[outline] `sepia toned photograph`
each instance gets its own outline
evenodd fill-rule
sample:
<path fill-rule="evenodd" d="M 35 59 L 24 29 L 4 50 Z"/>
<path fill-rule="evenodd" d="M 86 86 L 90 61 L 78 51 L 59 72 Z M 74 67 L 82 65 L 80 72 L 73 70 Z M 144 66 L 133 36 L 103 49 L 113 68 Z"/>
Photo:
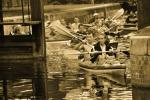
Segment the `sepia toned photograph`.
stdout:
<path fill-rule="evenodd" d="M 150 0 L 0 0 L 0 100 L 150 100 L 150 13 L 149 15 L 150 7 Z"/>

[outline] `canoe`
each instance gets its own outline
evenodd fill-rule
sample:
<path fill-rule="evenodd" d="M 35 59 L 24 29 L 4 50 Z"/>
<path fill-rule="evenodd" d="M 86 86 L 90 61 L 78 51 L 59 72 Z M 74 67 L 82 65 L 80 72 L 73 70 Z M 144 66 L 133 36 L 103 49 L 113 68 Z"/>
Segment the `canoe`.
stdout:
<path fill-rule="evenodd" d="M 80 68 L 86 72 L 87 73 L 91 75 L 96 75 L 97 77 L 104 78 L 112 82 L 122 85 L 126 85 L 126 73 L 125 75 L 126 70 L 126 66 L 124 64 L 116 65 L 112 65 L 105 67 L 107 66 L 99 65 L 89 64 L 87 65 L 83 64 L 79 64 Z"/>
<path fill-rule="evenodd" d="M 113 70 L 118 69 L 125 69 L 126 67 L 126 65 L 124 64 L 114 64 L 110 65 L 110 64 L 105 65 L 107 64 L 103 65 L 99 65 L 91 63 L 85 62 L 86 63 L 82 62 L 78 64 L 80 65 L 79 66 L 82 68 L 90 69 L 95 70 L 108 70 L 109 69 Z"/>

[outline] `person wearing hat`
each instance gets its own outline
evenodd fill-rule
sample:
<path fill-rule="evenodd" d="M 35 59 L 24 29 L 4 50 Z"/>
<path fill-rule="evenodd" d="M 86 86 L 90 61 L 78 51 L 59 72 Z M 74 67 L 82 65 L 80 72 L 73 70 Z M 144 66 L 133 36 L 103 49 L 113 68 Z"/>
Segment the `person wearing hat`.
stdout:
<path fill-rule="evenodd" d="M 91 23 L 95 22 L 95 20 L 100 18 L 99 13 L 94 13 L 92 18 L 90 19 L 89 23 Z"/>

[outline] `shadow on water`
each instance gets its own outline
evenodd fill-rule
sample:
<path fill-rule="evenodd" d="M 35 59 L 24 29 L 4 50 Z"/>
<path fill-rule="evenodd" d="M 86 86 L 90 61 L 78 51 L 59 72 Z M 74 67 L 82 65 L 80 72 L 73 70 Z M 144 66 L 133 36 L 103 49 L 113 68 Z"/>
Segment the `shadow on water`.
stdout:
<path fill-rule="evenodd" d="M 94 95 L 88 90 L 85 89 L 87 82 L 86 77 L 84 72 L 80 70 L 76 70 L 78 71 L 70 72 L 69 72 L 64 75 L 63 73 L 51 74 L 48 81 L 48 91 L 49 99 L 52 100 L 132 100 L 132 89 L 129 87 L 125 86 L 121 86 L 114 83 L 112 83 L 112 87 L 109 89 L 109 93 L 102 96 L 96 96 L 96 91 L 97 93 L 98 89 L 93 88 L 93 93 L 95 93 Z M 90 77 L 92 76 L 87 76 Z"/>
<path fill-rule="evenodd" d="M 49 66 L 49 64 L 47 70 L 46 69 L 46 64 L 44 61 L 40 60 L 31 60 L 28 59 L 24 60 L 9 60 L 0 61 L 0 67 L 1 65 L 0 71 L 1 75 L 0 76 L 0 100 L 23 100 L 21 99 L 28 100 L 45 100 L 47 92 L 48 90 L 48 96 L 49 100 L 132 100 L 132 89 L 126 86 L 120 86 L 113 83 L 112 87 L 110 89 L 109 94 L 104 97 L 103 98 L 91 95 L 92 94 L 88 91 L 87 91 L 85 87 L 87 83 L 86 77 L 90 77 L 92 76 L 87 76 L 82 70 L 78 68 L 70 69 L 65 68 L 65 66 L 57 66 L 60 68 L 54 68 L 54 66 Z M 47 76 L 47 72 L 48 70 L 48 81 L 46 80 Z M 98 92 L 95 88 L 94 93 Z"/>
<path fill-rule="evenodd" d="M 0 79 L 0 100 L 45 100 L 46 96 L 46 72 L 45 61 L 37 59 L 38 60 L 32 59 L 18 59 L 12 60 L 13 59 L 9 60 L 1 60 L 0 63 L 0 74 L 1 72 Z"/>
<path fill-rule="evenodd" d="M 92 77 L 85 74 L 87 73 L 85 73 L 79 69 L 78 61 L 75 61 L 79 59 L 74 57 L 73 57 L 69 55 L 63 55 L 64 51 L 68 51 L 68 53 L 72 52 L 76 52 L 69 49 L 68 48 L 65 43 L 60 42 L 62 43 L 47 42 L 47 49 L 48 47 L 47 54 L 47 61 L 48 79 L 48 94 L 49 100 L 132 100 L 132 90 L 130 87 L 126 86 L 121 86 L 113 82 L 109 82 L 113 85 L 110 88 L 110 89 L 109 93 L 102 98 L 102 96 L 99 97 L 95 96 L 98 90 L 94 88 L 93 91 L 92 89 L 93 94 L 89 93 L 88 89 L 86 89 L 87 79 L 88 78 Z M 118 80 L 118 76 L 115 74 L 114 74 L 116 80 L 116 76 Z M 125 79 L 121 77 L 119 81 L 123 80 Z M 102 77 L 99 78 L 102 80 L 104 80 L 100 78 Z M 125 71 L 127 69 L 126 67 Z"/>

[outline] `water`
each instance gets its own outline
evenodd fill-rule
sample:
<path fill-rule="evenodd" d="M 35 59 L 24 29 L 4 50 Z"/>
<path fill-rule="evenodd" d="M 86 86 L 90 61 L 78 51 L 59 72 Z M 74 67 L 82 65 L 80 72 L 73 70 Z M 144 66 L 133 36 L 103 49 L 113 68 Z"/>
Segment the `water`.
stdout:
<path fill-rule="evenodd" d="M 109 89 L 109 92 L 107 96 L 102 96 L 98 97 L 92 94 L 91 93 L 88 89 L 85 88 L 86 81 L 85 79 L 85 75 L 84 73 L 80 73 L 76 72 L 78 73 L 73 73 L 66 75 L 64 75 L 60 73 L 56 75 L 51 75 L 51 78 L 49 80 L 49 85 L 48 89 L 49 93 L 49 100 L 132 100 L 132 89 L 126 86 L 121 86 L 114 84 L 112 84 L 112 88 Z M 92 93 L 94 93 L 93 91 Z M 96 92 L 96 89 L 95 90 Z"/>
<path fill-rule="evenodd" d="M 55 44 L 55 49 L 50 47 L 54 47 L 54 46 L 50 46 L 50 44 L 48 44 L 49 50 L 54 50 L 57 52 L 52 51 L 48 51 L 49 55 L 48 53 L 49 57 L 47 58 L 48 78 L 49 76 L 48 85 L 48 92 L 49 100 L 132 100 L 132 89 L 128 87 L 131 87 L 129 86 L 120 86 L 110 82 L 111 86 L 111 88 L 109 88 L 109 91 L 104 91 L 104 95 L 100 96 L 95 95 L 100 92 L 97 92 L 99 88 L 93 88 L 89 90 L 90 89 L 85 88 L 87 83 L 90 83 L 89 80 L 86 80 L 88 76 L 89 78 L 92 76 L 89 76 L 85 73 L 79 69 L 79 65 L 77 68 L 77 63 L 78 64 L 75 60 L 75 62 L 72 60 L 74 59 L 65 61 L 63 58 L 63 56 L 58 54 L 57 51 L 61 51 L 60 46 Z M 130 75 L 127 73 L 130 73 L 130 67 L 128 68 L 127 66 L 127 70 L 126 74 L 128 74 L 127 77 L 130 78 Z M 66 61 L 68 63 L 69 61 L 69 64 L 65 65 Z M 58 48 L 56 48 L 57 45 Z M 71 59 L 71 57 L 68 58 Z M 63 48 L 62 45 L 61 47 Z M 74 67 L 75 65 L 76 67 Z M 108 94 L 106 93 L 108 92 Z"/>

